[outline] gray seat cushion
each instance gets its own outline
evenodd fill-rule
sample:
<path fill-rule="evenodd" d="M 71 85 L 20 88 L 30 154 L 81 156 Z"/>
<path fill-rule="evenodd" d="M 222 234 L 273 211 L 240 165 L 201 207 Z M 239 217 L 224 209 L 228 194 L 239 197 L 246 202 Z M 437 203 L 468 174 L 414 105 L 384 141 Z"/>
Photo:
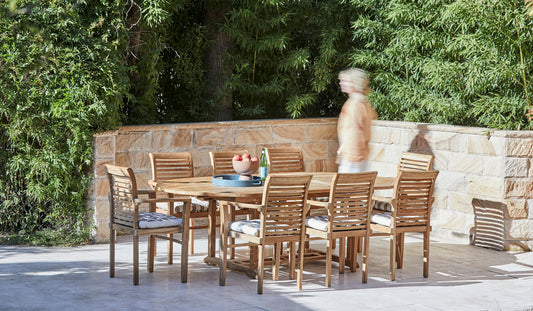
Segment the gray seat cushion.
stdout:
<path fill-rule="evenodd" d="M 182 219 L 177 217 L 160 213 L 139 213 L 139 227 L 144 229 L 149 228 L 162 228 L 167 227 L 182 226 Z"/>

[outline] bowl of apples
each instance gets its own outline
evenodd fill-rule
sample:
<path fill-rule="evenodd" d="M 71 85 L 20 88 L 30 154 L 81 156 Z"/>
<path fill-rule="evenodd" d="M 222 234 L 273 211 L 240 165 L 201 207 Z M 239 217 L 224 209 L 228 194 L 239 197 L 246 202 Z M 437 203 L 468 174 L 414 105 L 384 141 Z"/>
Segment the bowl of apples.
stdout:
<path fill-rule="evenodd" d="M 239 180 L 252 180 L 252 174 L 258 170 L 259 166 L 259 158 L 255 156 L 251 156 L 247 153 L 241 155 L 235 154 L 232 160 L 234 170 L 240 175 Z"/>

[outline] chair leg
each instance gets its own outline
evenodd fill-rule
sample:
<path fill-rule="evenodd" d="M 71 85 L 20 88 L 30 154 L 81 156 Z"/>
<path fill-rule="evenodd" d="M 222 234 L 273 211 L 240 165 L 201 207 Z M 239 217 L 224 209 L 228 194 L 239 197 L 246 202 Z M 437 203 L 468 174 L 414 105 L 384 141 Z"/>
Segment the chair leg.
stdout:
<path fill-rule="evenodd" d="M 110 249 L 109 253 L 110 255 L 109 259 L 110 261 L 109 270 L 109 274 L 111 278 L 114 278 L 115 274 L 115 229 L 114 231 L 111 227 L 110 229 Z M 112 223 L 110 226 L 112 227 Z"/>
<path fill-rule="evenodd" d="M 133 239 L 133 284 L 138 286 L 139 282 L 139 237 L 136 232 L 135 234 L 134 232 Z"/>
<path fill-rule="evenodd" d="M 236 220 L 235 213 L 235 206 L 230 206 L 230 212 L 229 217 L 231 222 L 235 221 Z M 235 248 L 231 248 L 230 253 L 230 258 L 233 259 L 235 258 Z M 235 244 L 235 239 L 230 237 L 230 242 L 231 244 Z"/>
<path fill-rule="evenodd" d="M 332 262 L 332 251 L 333 245 L 331 244 L 336 244 L 336 240 L 334 239 L 328 239 L 326 243 L 327 243 L 326 248 L 326 270 L 325 275 L 326 273 L 325 286 L 327 287 L 331 287 L 331 276 L 332 270 L 331 266 Z M 340 255 L 339 257 L 339 265 L 340 265 Z M 339 266 L 339 270 L 340 270 L 340 266 Z"/>
<path fill-rule="evenodd" d="M 187 221 L 184 221 L 183 224 L 182 238 L 181 247 L 181 282 L 183 283 L 187 283 L 188 277 L 188 256 L 189 252 L 188 248 L 189 244 L 189 232 L 190 234 L 189 226 Z"/>
<path fill-rule="evenodd" d="M 250 257 L 249 268 L 251 269 L 255 269 L 257 268 L 258 256 L 258 250 L 257 246 L 251 246 L 249 247 Z"/>
<path fill-rule="evenodd" d="M 302 236 L 299 243 L 298 254 L 298 261 L 299 259 L 297 278 L 297 286 L 299 291 L 301 291 L 302 290 L 303 276 L 304 254 L 305 256 L 305 235 L 302 235 Z"/>
<path fill-rule="evenodd" d="M 390 280 L 393 281 L 395 280 L 396 260 L 396 250 L 397 236 L 395 233 L 391 233 L 390 236 Z"/>
<path fill-rule="evenodd" d="M 295 279 L 296 275 L 295 276 L 296 264 L 296 243 L 294 242 L 290 242 L 289 247 L 289 270 L 290 268 L 289 274 L 289 278 L 291 279 Z"/>
<path fill-rule="evenodd" d="M 152 273 L 154 268 L 155 247 L 156 241 L 156 236 L 150 235 L 148 237 L 148 253 L 147 268 L 148 272 Z"/>
<path fill-rule="evenodd" d="M 398 233 L 397 246 L 397 255 L 396 253 L 397 268 L 400 269 L 403 267 L 403 263 L 404 245 L 405 233 L 400 233 L 399 235 Z"/>
<path fill-rule="evenodd" d="M 346 239 L 348 239 L 347 250 L 348 248 L 347 256 L 349 260 L 349 265 L 351 273 L 352 272 L 356 272 L 356 269 L 358 265 L 357 260 L 357 253 L 359 252 L 355 251 L 362 245 L 361 241 L 359 237 L 350 237 Z"/>
<path fill-rule="evenodd" d="M 258 263 L 257 276 L 258 284 L 257 291 L 258 295 L 263 293 L 263 289 L 264 269 L 264 250 L 265 246 L 263 245 L 259 245 L 258 250 Z"/>
<path fill-rule="evenodd" d="M 195 230 L 191 229 L 190 230 L 189 238 L 190 238 L 189 242 L 190 254 L 193 255 L 194 253 L 194 231 Z M 190 227 L 193 227 L 194 225 L 194 220 L 192 217 L 190 220 Z"/>
<path fill-rule="evenodd" d="M 428 277 L 429 269 L 429 254 L 430 240 L 429 242 L 430 233 L 429 231 L 425 231 L 424 234 L 424 256 L 423 271 L 423 275 L 426 279 Z"/>
<path fill-rule="evenodd" d="M 273 262 L 272 271 L 272 280 L 274 281 L 278 281 L 279 279 L 279 273 L 281 257 L 281 251 L 283 247 L 283 243 L 279 242 L 274 244 L 274 250 Z"/>
<path fill-rule="evenodd" d="M 219 276 L 219 286 L 225 286 L 226 275 L 227 265 L 227 259 L 228 237 L 228 233 L 229 227 L 225 224 L 227 223 L 226 216 L 227 216 L 226 209 L 221 205 L 220 212 L 220 216 L 219 241 L 219 255 L 220 259 Z"/>
<path fill-rule="evenodd" d="M 169 238 L 167 245 L 167 261 L 169 265 L 172 264 L 173 264 L 173 234 L 168 234 L 168 238 Z M 155 251 L 154 254 L 155 256 Z M 155 250 L 155 247 L 154 248 Z"/>
<path fill-rule="evenodd" d="M 346 239 L 345 237 L 341 237 L 340 239 L 339 237 L 339 273 L 342 274 L 343 274 L 345 270 L 345 266 L 346 262 L 345 263 L 346 257 Z"/>
<path fill-rule="evenodd" d="M 369 242 L 369 235 L 367 232 L 367 234 L 364 238 L 363 242 L 362 263 L 362 283 L 367 283 L 368 277 L 368 272 Z"/>

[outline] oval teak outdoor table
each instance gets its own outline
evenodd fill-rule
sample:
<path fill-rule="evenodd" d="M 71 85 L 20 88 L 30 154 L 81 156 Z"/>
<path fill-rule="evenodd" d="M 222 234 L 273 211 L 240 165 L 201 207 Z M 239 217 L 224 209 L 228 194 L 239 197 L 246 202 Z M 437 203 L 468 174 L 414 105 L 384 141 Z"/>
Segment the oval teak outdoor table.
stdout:
<path fill-rule="evenodd" d="M 208 256 L 205 262 L 217 262 L 213 259 L 216 255 L 215 247 L 216 235 L 216 200 L 226 200 L 249 199 L 260 200 L 263 192 L 263 186 L 245 187 L 226 187 L 214 185 L 211 176 L 199 177 L 173 179 L 156 182 L 150 179 L 149 183 L 155 190 L 182 196 L 188 196 L 195 197 L 209 201 L 208 216 Z M 327 172 L 307 172 L 313 176 L 308 192 L 308 195 L 328 197 L 332 179 L 335 173 Z M 374 189 L 378 190 L 393 189 L 395 177 L 382 177 L 378 176 L 375 182 Z M 302 175 L 307 173 L 298 173 Z"/>

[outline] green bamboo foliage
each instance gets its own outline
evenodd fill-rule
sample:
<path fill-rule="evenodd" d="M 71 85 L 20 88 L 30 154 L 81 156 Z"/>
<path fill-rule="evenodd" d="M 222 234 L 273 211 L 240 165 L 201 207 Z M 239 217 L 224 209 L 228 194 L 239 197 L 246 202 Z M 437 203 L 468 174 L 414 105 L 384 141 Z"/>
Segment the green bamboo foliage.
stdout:
<path fill-rule="evenodd" d="M 87 2 L 61 0 L 37 3 L 29 2 L 12 2 L 10 7 L 0 6 L 0 229 L 4 232 L 17 232 L 25 243 L 35 242 L 31 235 L 44 235 L 43 240 L 36 243 L 46 244 L 61 241 L 80 242 L 90 238 L 90 212 L 86 207 L 93 157 L 92 134 L 117 126 L 122 97 L 125 92 L 127 83 L 123 78 L 125 70 L 121 65 L 122 54 L 117 33 L 122 28 L 119 16 L 121 5 L 114 2 Z"/>
<path fill-rule="evenodd" d="M 344 100 L 339 91 L 336 78 L 339 70 L 343 69 L 348 65 L 351 33 L 349 28 L 351 19 L 357 13 L 344 1 L 235 1 L 234 9 L 229 14 L 223 29 L 235 39 L 235 50 L 226 59 L 233 65 L 233 74 L 230 84 L 234 98 L 234 114 L 237 119 L 324 116 L 337 115 L 341 104 Z"/>
<path fill-rule="evenodd" d="M 352 53 L 352 65 L 365 68 L 372 73 L 374 93 L 372 98 L 382 119 L 478 126 L 502 129 L 516 129 L 529 128 L 525 113 L 531 105 L 531 80 L 533 68 L 530 61 L 533 50 L 533 23 L 526 11 L 522 1 L 512 0 L 436 1 L 355 1 L 351 4 L 369 12 L 353 23 L 354 37 L 364 43 Z"/>

